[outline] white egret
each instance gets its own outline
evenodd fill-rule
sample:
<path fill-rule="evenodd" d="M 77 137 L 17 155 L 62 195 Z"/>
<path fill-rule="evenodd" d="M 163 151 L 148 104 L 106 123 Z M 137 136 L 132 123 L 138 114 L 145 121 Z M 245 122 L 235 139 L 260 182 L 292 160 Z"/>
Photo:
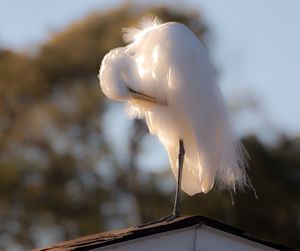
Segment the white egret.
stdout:
<path fill-rule="evenodd" d="M 124 39 L 129 45 L 111 50 L 103 59 L 99 74 L 100 84 L 103 92 L 109 99 L 127 102 L 131 115 L 145 117 L 150 133 L 156 135 L 167 150 L 174 175 L 177 180 L 177 186 L 173 214 L 169 217 L 173 219 L 179 215 L 179 197 L 181 189 L 189 195 L 193 195 L 197 193 L 206 193 L 212 189 L 216 180 L 222 188 L 233 190 L 242 189 L 249 184 L 245 169 L 246 165 L 242 146 L 234 133 L 223 97 L 216 81 L 215 72 L 210 62 L 203 44 L 185 25 L 174 22 L 162 23 L 156 18 L 147 18 L 142 20 L 137 28 L 124 29 Z"/>

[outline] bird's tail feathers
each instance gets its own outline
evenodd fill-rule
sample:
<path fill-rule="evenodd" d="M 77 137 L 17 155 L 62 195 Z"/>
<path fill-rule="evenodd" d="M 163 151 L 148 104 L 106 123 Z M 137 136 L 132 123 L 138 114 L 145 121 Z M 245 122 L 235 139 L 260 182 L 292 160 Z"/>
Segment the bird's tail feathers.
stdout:
<path fill-rule="evenodd" d="M 246 169 L 248 169 L 248 164 L 247 160 L 250 159 L 249 155 L 246 149 L 242 143 L 239 140 L 236 145 L 235 153 L 232 160 L 228 162 L 220 163 L 220 166 L 217 171 L 216 176 L 216 180 L 219 187 L 223 189 L 227 190 L 231 193 L 235 193 L 238 191 L 244 191 L 248 189 L 252 190 L 256 198 L 258 198 L 255 190 L 248 175 L 247 174 Z"/>

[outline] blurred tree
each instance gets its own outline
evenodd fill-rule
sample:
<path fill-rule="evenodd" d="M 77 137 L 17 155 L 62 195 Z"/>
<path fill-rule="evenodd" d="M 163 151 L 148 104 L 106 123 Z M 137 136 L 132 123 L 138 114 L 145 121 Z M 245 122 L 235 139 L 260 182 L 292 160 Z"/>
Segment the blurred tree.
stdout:
<path fill-rule="evenodd" d="M 161 7 L 147 9 L 131 5 L 124 5 L 117 9 L 101 13 L 95 13 L 72 25 L 64 31 L 55 35 L 33 56 L 5 50 L 0 50 L 0 227 L 0 249 L 14 249 L 23 250 L 37 246 L 42 246 L 61 240 L 101 231 L 109 228 L 129 225 L 156 219 L 169 213 L 172 206 L 174 181 L 169 169 L 161 168 L 161 172 L 149 172 L 142 168 L 139 158 L 144 152 L 142 144 L 146 130 L 143 121 L 131 122 L 122 137 L 123 149 L 112 144 L 113 138 L 109 136 L 115 133 L 114 128 L 118 128 L 120 112 L 115 116 L 107 131 L 104 126 L 108 113 L 119 108 L 105 100 L 100 91 L 97 74 L 102 57 L 112 48 L 123 45 L 120 28 L 136 25 L 137 21 L 146 14 L 156 15 L 165 21 L 177 21 L 187 24 L 202 40 L 207 32 L 206 24 L 198 13 L 190 12 L 180 12 Z M 235 205 L 233 206 L 228 194 L 214 190 L 209 194 L 183 198 L 184 212 L 188 214 L 203 214 L 247 230 L 256 236 L 299 246 L 299 192 L 300 139 L 290 140 L 286 139 L 272 148 L 267 148 L 254 138 L 247 138 L 245 143 L 251 157 L 250 166 L 250 175 L 260 199 L 256 200 L 251 193 L 234 195 Z"/>

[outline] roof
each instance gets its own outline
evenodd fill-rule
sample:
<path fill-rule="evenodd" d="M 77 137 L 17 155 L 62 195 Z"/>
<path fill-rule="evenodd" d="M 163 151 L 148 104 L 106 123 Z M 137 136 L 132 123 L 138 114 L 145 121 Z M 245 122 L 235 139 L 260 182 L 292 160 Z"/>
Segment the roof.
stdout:
<path fill-rule="evenodd" d="M 253 237 L 248 234 L 244 231 L 240 229 L 224 224 L 203 216 L 195 215 L 197 216 L 189 216 L 179 217 L 174 220 L 170 222 L 163 221 L 163 222 L 151 224 L 143 226 L 132 227 L 114 231 L 100 233 L 86 236 L 82 237 L 72 240 L 63 242 L 39 249 L 35 249 L 35 251 L 57 251 L 62 250 L 66 251 L 73 250 L 79 251 L 80 250 L 87 250 L 107 246 L 114 244 L 136 239 L 143 237 L 150 236 L 156 234 L 185 228 L 190 227 L 197 225 L 204 225 L 223 231 L 248 240 L 279 250 L 292 250 L 292 248 L 275 243 L 262 240 Z"/>

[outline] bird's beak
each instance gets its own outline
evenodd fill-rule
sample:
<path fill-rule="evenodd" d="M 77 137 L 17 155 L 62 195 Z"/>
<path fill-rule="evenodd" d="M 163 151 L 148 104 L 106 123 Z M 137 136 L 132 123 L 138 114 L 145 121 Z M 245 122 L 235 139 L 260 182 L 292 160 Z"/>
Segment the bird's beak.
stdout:
<path fill-rule="evenodd" d="M 127 87 L 128 90 L 132 98 L 145 101 L 161 105 L 167 106 L 167 102 L 164 100 L 160 100 L 150 96 L 144 94 L 133 89 L 129 87 Z"/>

